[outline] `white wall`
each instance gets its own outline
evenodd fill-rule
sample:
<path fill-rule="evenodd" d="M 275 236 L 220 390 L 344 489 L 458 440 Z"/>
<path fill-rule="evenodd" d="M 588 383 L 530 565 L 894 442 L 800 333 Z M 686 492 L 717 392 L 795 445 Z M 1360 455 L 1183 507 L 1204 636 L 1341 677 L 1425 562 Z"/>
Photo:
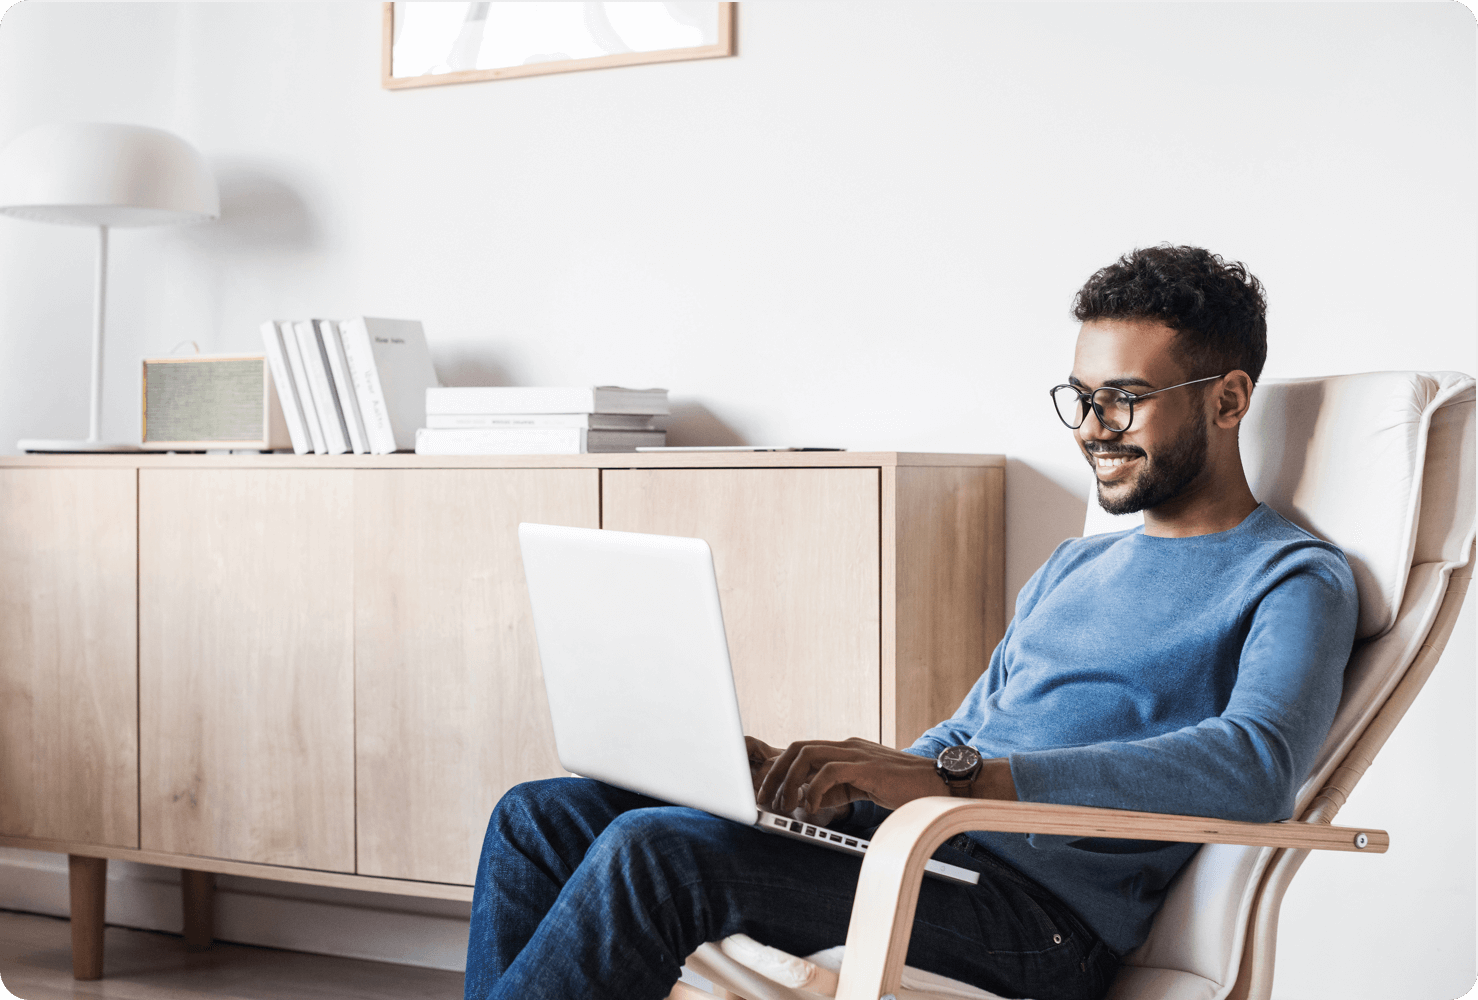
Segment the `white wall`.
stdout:
<path fill-rule="evenodd" d="M 1212 4 L 744 3 L 738 57 L 389 93 L 378 88 L 378 4 L 56 4 L 28 0 L 6 12 L 0 32 L 0 142 L 43 121 L 69 118 L 139 122 L 176 130 L 206 153 L 221 180 L 224 216 L 211 226 L 115 234 L 106 433 L 138 439 L 137 358 L 193 338 L 204 350 L 253 349 L 261 318 L 365 313 L 422 317 L 444 382 L 668 385 L 681 403 L 673 443 L 769 442 L 1008 454 L 1008 584 L 1012 595 L 1060 539 L 1080 529 L 1090 477 L 1044 397 L 1070 366 L 1072 292 L 1091 271 L 1134 245 L 1190 241 L 1247 262 L 1271 292 L 1269 376 L 1397 368 L 1478 370 L 1474 21 L 1459 4 Z M 1457 997 L 1474 982 L 1474 661 L 1471 613 L 1431 684 L 1345 814 L 1392 830 L 1395 847 L 1385 858 L 1313 858 L 1286 903 L 1278 997 Z M 84 434 L 92 245 L 85 232 L 0 219 L 0 448 L 20 437 Z"/>

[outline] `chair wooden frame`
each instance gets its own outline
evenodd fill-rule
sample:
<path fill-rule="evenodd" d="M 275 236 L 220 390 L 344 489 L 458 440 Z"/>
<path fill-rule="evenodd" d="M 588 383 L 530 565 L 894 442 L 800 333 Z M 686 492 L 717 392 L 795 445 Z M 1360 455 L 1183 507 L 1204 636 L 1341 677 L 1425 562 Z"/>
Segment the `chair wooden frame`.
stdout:
<path fill-rule="evenodd" d="M 1271 996 L 1279 907 L 1289 884 L 1311 849 L 1384 854 L 1390 842 L 1384 831 L 1334 827 L 1330 823 L 1427 680 L 1446 645 L 1462 607 L 1478 553 L 1470 546 L 1466 565 L 1453 570 L 1438 611 L 1421 646 L 1398 683 L 1298 821 L 1259 824 L 1088 807 L 934 797 L 912 801 L 893 813 L 879 828 L 862 863 L 835 1000 L 874 1000 L 901 995 L 901 979 L 925 862 L 938 847 L 955 834 L 980 830 L 1230 844 L 1278 848 L 1263 873 L 1252 910 L 1238 974 L 1226 1000 L 1267 1000 Z M 669 1000 L 711 1000 L 711 995 L 679 982 Z M 737 996 L 719 987 L 719 997 Z"/>

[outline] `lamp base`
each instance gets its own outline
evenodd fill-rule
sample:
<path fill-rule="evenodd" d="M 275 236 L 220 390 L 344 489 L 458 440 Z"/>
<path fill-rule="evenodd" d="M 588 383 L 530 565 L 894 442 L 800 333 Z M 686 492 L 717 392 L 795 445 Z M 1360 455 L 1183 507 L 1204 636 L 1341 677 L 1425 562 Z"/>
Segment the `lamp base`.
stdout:
<path fill-rule="evenodd" d="M 143 450 L 138 444 L 41 439 L 22 439 L 16 443 L 19 450 L 28 453 L 135 453 Z"/>

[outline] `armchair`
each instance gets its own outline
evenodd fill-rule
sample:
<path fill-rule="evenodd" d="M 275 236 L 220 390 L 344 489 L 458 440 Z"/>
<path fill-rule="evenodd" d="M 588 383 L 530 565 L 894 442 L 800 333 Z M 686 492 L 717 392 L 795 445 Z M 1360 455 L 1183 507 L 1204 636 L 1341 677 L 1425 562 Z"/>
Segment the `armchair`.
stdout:
<path fill-rule="evenodd" d="M 1241 436 L 1244 463 L 1254 495 L 1297 524 L 1345 550 L 1359 589 L 1360 621 L 1337 716 L 1311 773 L 1299 790 L 1294 822 L 1255 824 L 1071 806 L 933 798 L 915 800 L 897 811 L 879 828 L 862 869 L 845 945 L 802 960 L 734 939 L 702 946 L 688 961 L 689 968 L 715 984 L 717 994 L 755 1000 L 814 1000 L 818 993 L 844 1000 L 877 1000 L 881 996 L 991 998 L 988 992 L 903 966 L 924 861 L 947 837 L 970 829 L 1174 840 L 1206 844 L 1176 877 L 1146 941 L 1124 959 L 1109 1000 L 1267 1000 L 1271 993 L 1279 905 L 1293 876 L 1313 848 L 1378 853 L 1388 846 L 1384 832 L 1333 827 L 1331 821 L 1420 690 L 1447 643 L 1473 571 L 1475 530 L 1474 379 L 1458 373 L 1386 372 L 1313 379 L 1267 380 L 1258 387 Z M 1131 527 L 1137 518 L 1104 515 L 1091 497 L 1085 535 Z M 673 1000 L 707 995 L 680 982 Z"/>

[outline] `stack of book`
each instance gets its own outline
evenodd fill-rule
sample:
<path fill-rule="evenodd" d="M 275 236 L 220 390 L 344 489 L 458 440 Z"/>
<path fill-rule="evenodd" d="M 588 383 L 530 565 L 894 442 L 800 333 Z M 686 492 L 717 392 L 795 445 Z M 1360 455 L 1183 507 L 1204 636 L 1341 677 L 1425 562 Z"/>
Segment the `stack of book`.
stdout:
<path fill-rule="evenodd" d="M 425 391 L 439 385 L 420 321 L 362 317 L 343 321 L 326 320 L 266 321 L 259 328 L 295 454 L 384 454 L 414 449 L 416 431 L 424 422 Z"/>
<path fill-rule="evenodd" d="M 633 452 L 639 447 L 664 447 L 667 433 L 658 426 L 658 418 L 668 414 L 667 389 L 631 389 L 614 387 L 450 387 L 426 390 L 426 427 L 416 432 L 416 453 L 434 455 L 533 454 L 564 454 Z"/>

